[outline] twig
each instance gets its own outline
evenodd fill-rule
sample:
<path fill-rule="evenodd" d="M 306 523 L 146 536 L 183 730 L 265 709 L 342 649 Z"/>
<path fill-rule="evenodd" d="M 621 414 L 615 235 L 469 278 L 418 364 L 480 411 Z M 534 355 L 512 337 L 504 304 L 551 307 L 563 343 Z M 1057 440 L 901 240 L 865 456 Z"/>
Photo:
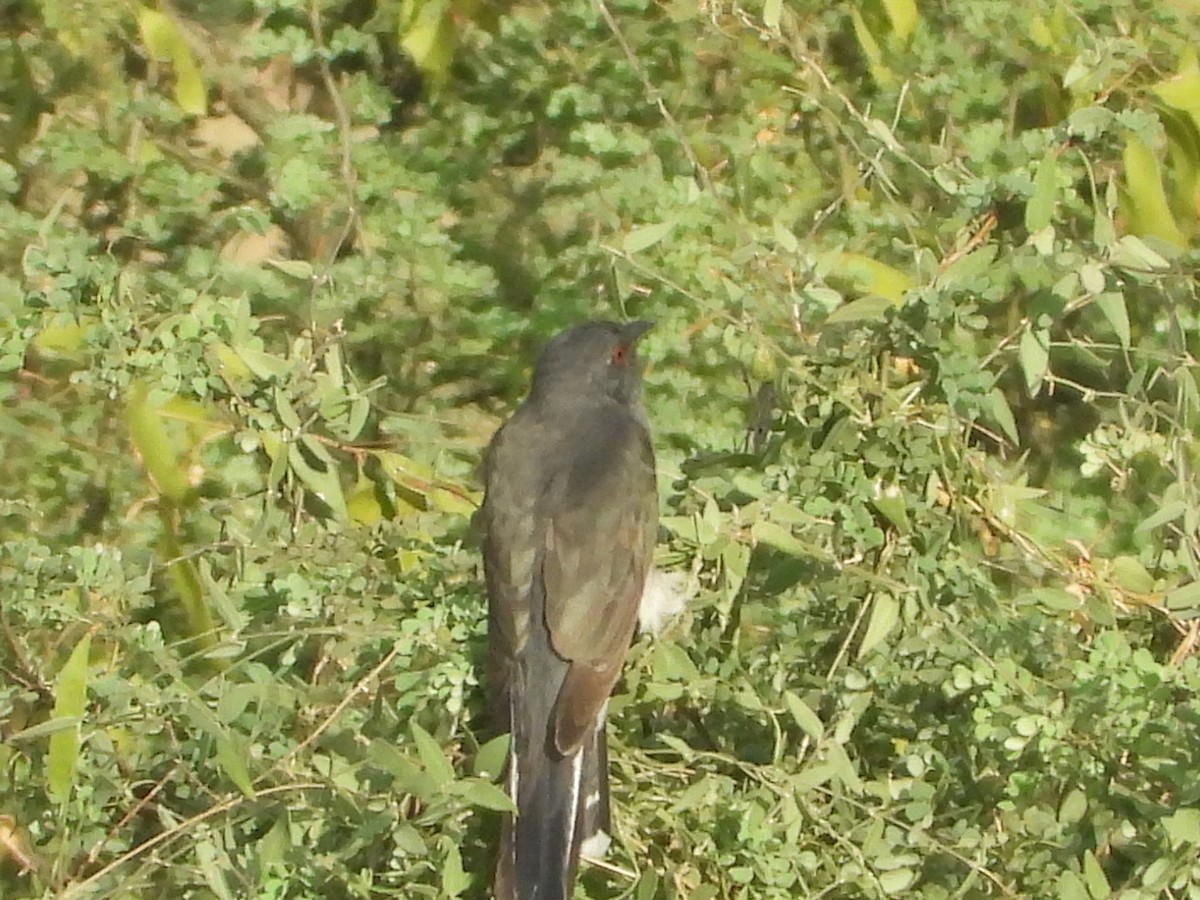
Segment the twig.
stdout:
<path fill-rule="evenodd" d="M 158 846 L 179 838 L 192 827 L 228 811 L 243 803 L 266 796 L 294 791 L 321 790 L 329 788 L 325 783 L 304 782 L 290 785 L 282 785 L 258 791 L 254 799 L 239 793 L 191 817 L 137 845 L 84 880 L 67 886 L 60 896 L 60 900 L 67 900 L 128 862 Z"/>
<path fill-rule="evenodd" d="M 631 67 L 642 83 L 648 97 L 657 107 L 664 121 L 680 145 L 685 155 L 705 190 L 716 197 L 715 191 L 707 170 L 699 161 L 678 123 L 667 106 L 658 88 L 653 85 L 604 0 L 593 0 L 596 6 L 625 55 Z"/>
<path fill-rule="evenodd" d="M 318 67 L 323 83 L 332 103 L 338 127 L 341 155 L 340 172 L 345 188 L 347 207 L 347 218 L 341 234 L 330 250 L 326 266 L 331 266 L 356 225 L 359 217 L 355 197 L 356 174 L 352 162 L 352 121 L 326 58 L 319 0 L 312 0 L 309 9 L 310 23 L 314 39 L 321 52 L 317 54 Z"/>
<path fill-rule="evenodd" d="M 140 798 L 128 812 L 110 829 L 106 835 L 97 841 L 87 855 L 84 867 L 89 867 L 94 864 L 104 846 L 130 821 L 146 806 L 151 803 L 171 779 L 179 769 L 179 764 L 176 764 L 162 777 L 144 797 Z"/>
<path fill-rule="evenodd" d="M 400 647 L 397 643 L 372 670 L 359 680 L 322 723 L 302 741 L 277 760 L 271 768 L 265 771 L 256 779 L 255 783 L 261 782 L 267 775 L 280 768 L 315 742 L 333 723 L 358 695 L 366 692 L 368 686 L 392 661 L 399 653 Z"/>

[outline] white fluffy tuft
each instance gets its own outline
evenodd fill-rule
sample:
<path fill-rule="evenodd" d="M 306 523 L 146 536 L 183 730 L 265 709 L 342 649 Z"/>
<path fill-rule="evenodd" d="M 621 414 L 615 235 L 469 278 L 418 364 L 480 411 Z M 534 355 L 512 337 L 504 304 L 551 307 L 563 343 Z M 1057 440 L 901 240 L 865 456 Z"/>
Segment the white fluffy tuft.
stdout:
<path fill-rule="evenodd" d="M 681 613 L 696 593 L 696 587 L 690 583 L 689 576 L 685 573 L 667 573 L 651 568 L 647 575 L 639 607 L 638 622 L 640 632 L 658 636 L 672 619 Z"/>
<path fill-rule="evenodd" d="M 601 830 L 596 832 L 583 841 L 580 846 L 580 852 L 582 857 L 593 860 L 603 859 L 611 843 L 611 837 L 605 832 Z"/>

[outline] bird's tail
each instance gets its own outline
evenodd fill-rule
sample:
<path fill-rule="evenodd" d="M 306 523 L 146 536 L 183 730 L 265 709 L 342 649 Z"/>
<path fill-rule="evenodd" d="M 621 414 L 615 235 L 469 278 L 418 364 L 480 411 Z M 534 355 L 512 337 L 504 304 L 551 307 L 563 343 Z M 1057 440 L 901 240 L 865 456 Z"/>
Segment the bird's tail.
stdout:
<path fill-rule="evenodd" d="M 564 757 L 539 742 L 536 746 L 519 747 L 514 734 L 514 751 L 510 763 L 509 782 L 518 810 L 515 820 L 508 818 L 504 823 L 495 888 L 496 900 L 568 900 L 571 895 L 582 846 L 595 853 L 594 848 L 607 843 L 608 813 L 607 773 L 604 730 L 602 721 L 578 752 Z"/>

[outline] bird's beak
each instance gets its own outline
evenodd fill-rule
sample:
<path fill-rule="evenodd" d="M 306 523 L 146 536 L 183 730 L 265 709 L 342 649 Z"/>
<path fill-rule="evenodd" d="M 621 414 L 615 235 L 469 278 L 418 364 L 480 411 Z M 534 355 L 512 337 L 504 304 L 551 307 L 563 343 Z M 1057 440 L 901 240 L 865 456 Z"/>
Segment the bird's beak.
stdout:
<path fill-rule="evenodd" d="M 622 338 L 627 345 L 632 345 L 643 335 L 654 326 L 655 322 L 647 320 L 637 320 L 622 325 Z"/>

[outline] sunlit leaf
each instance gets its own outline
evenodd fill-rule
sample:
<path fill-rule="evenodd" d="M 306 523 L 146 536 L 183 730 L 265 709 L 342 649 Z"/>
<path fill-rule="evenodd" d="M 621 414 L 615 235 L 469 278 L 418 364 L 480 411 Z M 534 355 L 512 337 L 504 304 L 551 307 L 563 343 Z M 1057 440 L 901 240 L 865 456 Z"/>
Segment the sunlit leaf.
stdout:
<path fill-rule="evenodd" d="M 472 778 L 454 784 L 454 793 L 461 797 L 473 806 L 496 811 L 507 812 L 515 811 L 515 806 L 505 791 L 496 785 L 486 781 Z"/>
<path fill-rule="evenodd" d="M 86 710 L 91 639 L 90 634 L 85 634 L 76 644 L 57 678 L 54 690 L 54 718 L 69 719 L 81 720 Z M 73 727 L 59 730 L 50 735 L 46 766 L 48 791 L 59 800 L 65 800 L 70 793 L 80 751 L 80 726 L 76 723 Z"/>
<path fill-rule="evenodd" d="M 404 0 L 400 16 L 399 42 L 401 47 L 436 88 L 445 84 L 457 44 L 457 36 L 452 15 L 452 4 L 447 0 Z"/>
<path fill-rule="evenodd" d="M 787 691 L 784 695 L 784 699 L 790 713 L 797 724 L 809 737 L 818 741 L 824 733 L 824 725 L 819 717 L 798 695 L 791 691 Z"/>
<path fill-rule="evenodd" d="M 889 310 L 893 308 L 894 302 L 882 296 L 872 295 L 853 300 L 839 307 L 829 314 L 825 321 L 829 324 L 844 324 L 862 322 L 877 322 L 882 320 Z"/>
<path fill-rule="evenodd" d="M 895 76 L 885 63 L 881 47 L 858 8 L 852 6 L 850 10 L 852 23 L 855 35 L 863 52 L 867 59 L 870 72 L 875 81 L 882 86 L 889 86 L 895 82 Z"/>
<path fill-rule="evenodd" d="M 434 780 L 436 784 L 440 787 L 450 783 L 456 779 L 454 769 L 433 737 L 415 722 L 411 722 L 410 728 L 418 754 L 425 770 Z"/>
<path fill-rule="evenodd" d="M 883 297 L 897 305 L 902 302 L 905 292 L 912 288 L 913 284 L 912 278 L 905 272 L 860 254 L 844 252 L 840 254 L 831 273 L 850 279 L 861 291 Z"/>
<path fill-rule="evenodd" d="M 344 520 L 348 515 L 339 475 L 336 468 L 323 460 L 316 460 L 311 463 L 298 443 L 291 443 L 287 457 L 289 466 L 306 489 L 330 508 L 336 518 Z"/>
<path fill-rule="evenodd" d="M 783 4 L 781 0 L 765 0 L 762 17 L 764 26 L 773 31 L 778 29 L 779 27 Z"/>
<path fill-rule="evenodd" d="M 1034 180 L 1033 192 L 1026 206 L 1025 215 L 1025 224 L 1028 231 L 1036 232 L 1050 224 L 1053 219 L 1057 190 L 1058 153 L 1053 147 L 1043 157 L 1038 167 Z"/>
<path fill-rule="evenodd" d="M 886 593 L 877 593 L 874 598 L 867 626 L 858 649 L 857 658 L 862 659 L 881 644 L 899 621 L 899 604 L 895 597 Z"/>
<path fill-rule="evenodd" d="M 1200 608 L 1200 582 L 1193 582 L 1170 591 L 1165 597 L 1164 604 L 1167 608 L 1173 611 L 1182 611 Z"/>
<path fill-rule="evenodd" d="M 1084 878 L 1089 893 L 1094 900 L 1105 900 L 1112 896 L 1112 891 L 1104 872 L 1092 851 L 1085 851 L 1083 859 Z"/>
<path fill-rule="evenodd" d="M 156 59 L 168 60 L 172 64 L 175 78 L 174 98 L 179 107 L 188 114 L 200 116 L 207 112 L 206 92 L 200 70 L 180 28 L 168 15 L 149 7 L 139 6 L 136 13 L 143 42 L 150 56 Z"/>
<path fill-rule="evenodd" d="M 1151 236 L 1181 247 L 1186 244 L 1186 239 L 1169 207 L 1157 159 L 1152 151 L 1140 138 L 1131 134 L 1127 139 L 1123 156 L 1126 194 L 1128 199 L 1127 212 L 1131 233 L 1141 236 Z"/>
<path fill-rule="evenodd" d="M 1167 105 L 1183 111 L 1195 114 L 1200 114 L 1200 71 L 1192 70 L 1175 75 L 1153 85 L 1151 89 Z"/>
<path fill-rule="evenodd" d="M 669 222 L 663 222 L 639 227 L 632 230 L 626 235 L 622 243 L 622 247 L 626 253 L 633 254 L 640 252 L 658 243 L 667 237 L 673 228 L 673 224 Z"/>
<path fill-rule="evenodd" d="M 893 31 L 901 41 L 907 41 L 920 18 L 915 0 L 882 0 L 883 7 L 891 23 Z"/>
<path fill-rule="evenodd" d="M 457 897 L 470 886 L 471 878 L 464 870 L 461 852 L 456 842 L 447 836 L 440 842 L 443 849 L 443 856 L 441 872 L 441 880 L 442 896 L 449 897 Z"/>

